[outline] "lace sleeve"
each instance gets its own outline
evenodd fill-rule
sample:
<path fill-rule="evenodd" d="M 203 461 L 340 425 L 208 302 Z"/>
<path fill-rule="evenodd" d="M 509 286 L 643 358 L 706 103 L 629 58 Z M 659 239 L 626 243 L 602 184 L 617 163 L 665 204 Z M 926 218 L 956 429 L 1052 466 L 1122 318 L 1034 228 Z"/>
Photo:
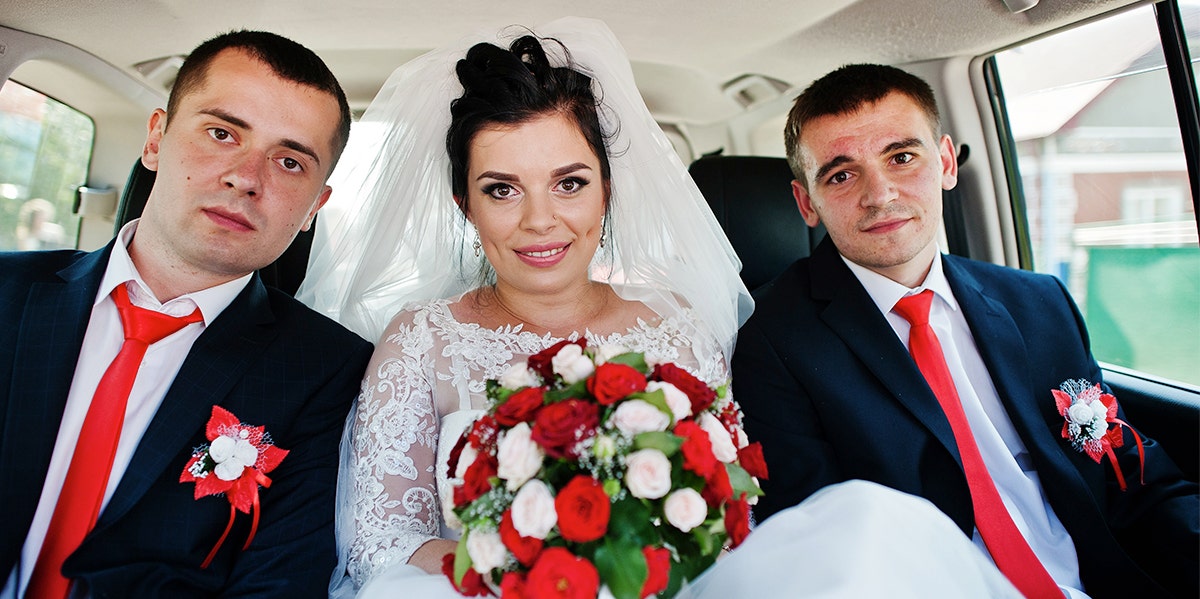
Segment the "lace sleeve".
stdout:
<path fill-rule="evenodd" d="M 354 537 L 349 550 L 347 569 L 356 586 L 360 586 L 373 576 L 393 564 L 406 563 L 419 546 L 437 536 L 440 528 L 440 512 L 435 479 L 435 466 L 439 419 L 433 398 L 432 349 L 434 336 L 422 311 L 401 313 L 392 323 L 378 345 L 368 368 L 356 407 L 349 449 L 353 489 Z"/>

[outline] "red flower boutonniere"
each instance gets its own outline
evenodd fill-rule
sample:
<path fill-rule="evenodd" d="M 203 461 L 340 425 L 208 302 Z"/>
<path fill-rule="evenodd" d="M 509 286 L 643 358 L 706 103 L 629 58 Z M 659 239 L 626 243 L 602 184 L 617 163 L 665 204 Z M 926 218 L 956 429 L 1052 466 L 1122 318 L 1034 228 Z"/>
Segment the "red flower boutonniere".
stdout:
<path fill-rule="evenodd" d="M 1112 447 L 1123 447 L 1122 425 L 1129 429 L 1137 443 L 1140 461 L 1140 470 L 1144 470 L 1144 456 L 1142 440 L 1135 430 L 1117 417 L 1118 405 L 1115 396 L 1103 392 L 1099 384 L 1094 384 L 1082 379 L 1064 381 L 1058 389 L 1052 390 L 1059 413 L 1065 418 L 1061 436 L 1070 441 L 1073 448 L 1086 454 L 1099 464 L 1103 455 L 1107 456 L 1114 469 L 1121 490 L 1128 488 Z M 1110 423 L 1117 425 L 1110 429 Z"/>
<path fill-rule="evenodd" d="M 213 406 L 211 417 L 206 426 L 206 436 L 210 443 L 196 449 L 181 474 L 180 483 L 195 482 L 194 497 L 198 500 L 209 495 L 224 494 L 230 504 L 230 520 L 224 532 L 201 566 L 207 568 L 230 532 L 238 511 L 252 515 L 251 531 L 243 547 L 247 549 L 255 534 L 259 519 L 259 486 L 270 487 L 271 481 L 266 475 L 278 466 L 289 452 L 273 445 L 271 438 L 262 426 L 254 426 L 243 423 L 232 413 L 218 406 Z"/>

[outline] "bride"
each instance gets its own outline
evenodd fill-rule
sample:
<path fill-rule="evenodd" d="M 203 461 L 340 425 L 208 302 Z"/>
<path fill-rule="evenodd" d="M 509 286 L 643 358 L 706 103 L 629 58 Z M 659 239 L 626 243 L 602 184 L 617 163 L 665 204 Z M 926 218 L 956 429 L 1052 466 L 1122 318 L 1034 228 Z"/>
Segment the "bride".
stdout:
<path fill-rule="evenodd" d="M 379 341 L 345 434 L 337 516 L 340 564 L 331 581 L 330 596 L 457 596 L 441 570 L 443 556 L 454 553 L 446 464 L 453 441 L 486 407 L 485 382 L 562 339 L 587 338 L 589 345 L 618 344 L 656 360 L 676 362 L 709 384 L 724 383 L 736 332 L 754 305 L 737 274 L 740 264 L 675 152 L 641 100 L 621 46 L 602 23 L 566 18 L 536 31 L 505 31 L 491 44 L 477 38 L 420 57 L 396 71 L 368 110 L 354 140 L 359 154 L 374 157 L 337 174 L 340 189 L 362 202 L 322 229 L 335 232 L 318 240 L 300 298 L 361 334 Z M 1002 595 L 1013 591 L 949 520 L 923 501 L 862 482 L 836 486 L 762 524 L 738 550 L 684 590 L 685 595 L 715 597 L 753 593 L 756 587 L 773 596 L 786 591 L 848 596 L 881 589 L 903 596 L 906 583 L 921 594 Z M 879 586 L 864 586 L 863 567 L 894 578 Z"/>

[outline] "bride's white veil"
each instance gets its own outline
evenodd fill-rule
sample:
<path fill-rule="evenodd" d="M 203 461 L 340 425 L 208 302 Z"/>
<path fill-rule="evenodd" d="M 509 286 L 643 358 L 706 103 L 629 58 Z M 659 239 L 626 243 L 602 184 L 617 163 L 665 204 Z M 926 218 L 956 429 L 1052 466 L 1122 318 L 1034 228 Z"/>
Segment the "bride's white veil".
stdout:
<path fill-rule="evenodd" d="M 487 41 L 507 48 L 513 39 L 532 31 L 511 26 L 494 35 L 477 35 L 428 53 L 395 70 L 357 125 L 345 156 L 329 182 L 335 190 L 317 228 L 308 273 L 297 295 L 302 301 L 371 340 L 377 340 L 391 317 L 409 302 L 455 296 L 480 283 L 477 275 L 482 260 L 470 247 L 475 238 L 452 198 L 449 159 L 444 143 L 450 122 L 450 103 L 464 91 L 455 74 L 455 65 L 473 44 Z M 677 314 L 684 304 L 693 308 L 701 331 L 729 358 L 738 327 L 749 316 L 754 304 L 738 275 L 740 263 L 704 199 L 638 92 L 627 56 L 611 31 L 601 21 L 566 17 L 533 30 L 535 36 L 558 39 L 567 51 L 552 43 L 543 45 L 554 66 L 568 65 L 592 78 L 611 163 L 610 240 L 591 263 L 591 279 L 613 283 L 621 297 L 646 303 L 660 315 Z"/>

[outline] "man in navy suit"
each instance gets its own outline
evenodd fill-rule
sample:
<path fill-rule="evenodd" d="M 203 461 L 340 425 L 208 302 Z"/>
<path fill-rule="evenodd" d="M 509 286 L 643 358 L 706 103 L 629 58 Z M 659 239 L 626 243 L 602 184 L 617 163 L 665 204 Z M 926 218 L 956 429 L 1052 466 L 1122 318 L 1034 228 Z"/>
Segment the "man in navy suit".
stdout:
<path fill-rule="evenodd" d="M 1098 464 L 1061 436 L 1064 420 L 1050 391 L 1075 378 L 1102 384 L 1081 315 L 1062 284 L 1056 278 L 940 254 L 935 238 L 941 226 L 942 192 L 956 184 L 957 164 L 952 141 L 941 133 L 933 92 L 923 80 L 895 68 L 853 64 L 821 77 L 796 99 L 785 133 L 796 201 L 809 227 L 823 222 L 829 235 L 809 258 L 799 260 L 756 294 L 757 309 L 740 333 L 732 368 L 748 434 L 762 443 L 771 474 L 755 512 L 759 520 L 799 502 L 823 486 L 851 479 L 871 480 L 931 500 L 988 554 L 976 526 L 972 496 L 949 417 L 908 351 L 910 323 L 893 309 L 901 298 L 929 290 L 933 299 L 929 318 L 984 465 L 1017 529 L 1060 591 L 1072 597 L 1197 596 L 1198 493 L 1154 441 L 1146 440 L 1143 469 L 1131 434 L 1116 454 L 1128 490 L 1123 490 L 1107 458 Z"/>
<path fill-rule="evenodd" d="M 158 174 L 141 218 L 125 226 L 109 246 L 92 253 L 65 251 L 0 254 L 0 490 L 0 570 L 6 580 L 1 597 L 49 596 L 28 589 L 42 549 L 55 535 L 55 508 L 97 386 L 124 341 L 115 290 L 122 287 L 134 306 L 175 316 L 198 312 L 201 319 L 150 345 L 136 374 L 119 437 L 97 521 L 76 548 L 48 572 L 63 576 L 75 597 L 176 597 L 199 596 L 321 597 L 336 561 L 333 528 L 339 437 L 371 350 L 371 344 L 277 290 L 265 287 L 255 271 L 277 259 L 301 229 L 307 228 L 332 191 L 324 184 L 347 141 L 350 117 L 344 93 L 324 63 L 305 47 L 271 33 L 239 31 L 219 36 L 196 48 L 181 68 L 166 109 L 151 114 L 141 162 Z M 180 481 L 193 452 L 211 441 L 205 430 L 218 405 L 243 424 L 264 429 L 274 446 L 288 452 L 279 464 L 250 485 L 259 495 L 249 514 L 233 509 L 226 495 L 194 496 L 197 483 Z M 256 468 L 238 467 L 246 477 Z"/>

